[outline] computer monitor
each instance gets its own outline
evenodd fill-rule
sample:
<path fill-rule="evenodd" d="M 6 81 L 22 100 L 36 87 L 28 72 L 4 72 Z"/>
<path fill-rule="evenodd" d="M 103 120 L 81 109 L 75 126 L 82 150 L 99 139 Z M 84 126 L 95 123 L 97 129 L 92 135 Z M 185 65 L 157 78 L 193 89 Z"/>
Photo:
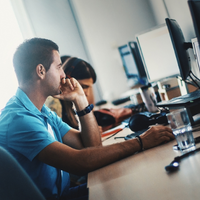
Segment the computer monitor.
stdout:
<path fill-rule="evenodd" d="M 194 28 L 196 35 L 197 38 L 199 43 L 200 43 L 200 0 L 188 0 L 188 4 L 190 11 L 193 22 Z"/>
<path fill-rule="evenodd" d="M 199 70 L 200 72 L 200 48 L 199 43 L 197 38 L 194 38 L 190 41 L 192 41 L 193 50 L 195 59 Z"/>
<path fill-rule="evenodd" d="M 138 46 L 145 68 L 147 74 L 148 80 L 150 83 L 158 81 L 165 79 L 169 77 L 174 77 L 180 74 L 180 73 L 175 55 L 169 34 L 168 28 L 167 27 L 165 23 L 161 25 L 145 31 L 136 35 L 136 38 Z"/>
<path fill-rule="evenodd" d="M 133 42 L 128 42 L 128 45 L 131 52 L 135 60 L 137 66 L 138 74 L 140 78 L 146 78 L 147 76 L 145 70 L 140 54 L 137 44 L 137 42 L 135 42 L 131 41 Z"/>
<path fill-rule="evenodd" d="M 139 51 L 137 45 L 137 43 L 133 41 L 132 41 L 125 45 L 118 47 L 118 49 L 122 60 L 123 66 L 128 80 L 129 79 L 134 79 L 136 80 L 135 83 L 140 84 L 145 84 L 146 76 L 145 70 L 141 59 Z"/>
<path fill-rule="evenodd" d="M 189 54 L 187 51 L 188 48 L 192 48 L 192 45 L 190 41 L 190 43 L 186 43 L 181 29 L 179 25 L 176 20 L 167 18 L 165 20 L 169 31 L 171 40 L 176 57 L 180 72 L 180 73 L 182 80 L 186 80 L 188 77 L 191 71 L 191 64 Z"/>

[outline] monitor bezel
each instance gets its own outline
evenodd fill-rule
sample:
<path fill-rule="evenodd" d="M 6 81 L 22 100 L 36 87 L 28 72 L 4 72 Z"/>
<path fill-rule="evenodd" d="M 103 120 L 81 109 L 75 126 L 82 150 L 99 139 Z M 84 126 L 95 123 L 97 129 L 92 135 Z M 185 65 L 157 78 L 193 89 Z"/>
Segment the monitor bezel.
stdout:
<path fill-rule="evenodd" d="M 191 65 L 189 53 L 187 51 L 187 47 L 185 46 L 186 42 L 182 31 L 178 23 L 175 19 L 166 18 L 165 20 L 167 25 L 172 43 L 174 51 L 177 61 L 180 72 L 181 78 L 185 81 L 188 77 L 191 71 Z M 175 24 L 176 26 L 176 27 L 174 26 Z M 178 35 L 177 33 L 178 30 Z M 176 35 L 175 33 L 176 31 Z"/>
<path fill-rule="evenodd" d="M 139 78 L 141 78 L 146 79 L 147 77 L 147 76 L 144 65 L 143 64 L 139 49 L 137 44 L 138 43 L 134 41 L 130 41 L 129 43 L 128 41 L 128 45 L 130 50 L 131 51 L 136 63 L 138 72 L 139 74 Z M 133 46 L 134 44 L 134 48 Z"/>
<path fill-rule="evenodd" d="M 141 58 L 137 45 L 138 44 L 134 41 L 131 41 L 126 44 L 118 47 L 119 53 L 121 57 L 122 62 L 125 72 L 127 79 L 137 78 L 140 79 L 146 79 L 147 77 L 143 64 Z M 127 67 L 124 61 L 124 55 L 128 55 L 129 53 L 132 57 L 136 65 L 137 74 L 129 74 L 128 71 Z M 124 49 L 122 48 L 127 48 L 128 51 L 126 53 L 122 53 L 121 49 Z M 133 46 L 134 44 L 134 48 Z"/>

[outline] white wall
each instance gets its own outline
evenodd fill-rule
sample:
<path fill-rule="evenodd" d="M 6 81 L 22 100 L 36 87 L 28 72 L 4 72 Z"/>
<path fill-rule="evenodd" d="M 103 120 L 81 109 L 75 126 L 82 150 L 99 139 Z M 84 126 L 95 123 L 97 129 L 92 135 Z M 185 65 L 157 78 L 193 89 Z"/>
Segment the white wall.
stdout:
<path fill-rule="evenodd" d="M 50 39 L 57 43 L 59 47 L 61 55 L 63 54 L 78 55 L 84 59 L 88 59 L 83 45 L 82 40 L 80 35 L 69 4 L 67 0 L 33 0 L 35 1 L 29 0 L 23 0 L 24 4 L 35 34 L 35 36 Z"/>
<path fill-rule="evenodd" d="M 22 32 L 25 39 L 35 37 L 41 37 L 46 38 L 52 40 L 58 44 L 61 55 L 67 55 L 76 56 L 81 58 L 89 62 L 87 52 L 84 45 L 75 20 L 71 8 L 71 6 L 68 0 L 33 0 L 35 1 L 29 0 L 10 0 L 12 4 L 17 18 Z M 97 101 L 101 99 L 101 95 L 98 80 L 94 87 L 95 90 L 94 93 Z"/>
<path fill-rule="evenodd" d="M 164 22 L 166 17 L 168 17 L 176 20 L 178 23 L 183 33 L 186 42 L 191 42 L 191 39 L 195 37 L 196 37 L 195 34 L 191 16 L 188 5 L 188 0 L 162 0 L 162 1 L 166 6 L 167 12 L 160 12 L 161 5 L 158 4 L 158 1 L 159 0 L 150 0 L 152 4 L 156 19 L 156 21 L 162 21 Z M 191 61 L 192 71 L 197 75 L 195 76 L 200 77 L 200 75 L 198 67 L 197 67 L 193 52 L 192 48 L 188 50 L 190 57 Z M 159 1 L 160 3 L 161 1 L 161 0 Z"/>
<path fill-rule="evenodd" d="M 118 51 L 118 47 L 125 44 L 129 41 L 135 41 L 135 34 L 156 25 L 156 23 L 148 0 L 124 0 L 126 1 L 118 0 L 72 0 L 77 20 L 84 38 L 84 40 L 90 55 L 92 63 L 96 69 L 103 93 L 103 98 L 110 100 L 111 99 L 118 98 L 120 94 L 128 90 L 127 80 L 124 71 Z"/>
<path fill-rule="evenodd" d="M 39 37 L 45 37 L 53 40 L 59 45 L 61 54 L 68 54 L 80 57 L 89 61 L 94 67 L 98 75 L 98 82 L 100 86 L 96 88 L 102 93 L 102 98 L 109 100 L 117 98 L 124 92 L 128 90 L 127 81 L 118 51 L 118 46 L 126 44 L 129 41 L 135 40 L 135 35 L 141 32 L 164 22 L 164 19 L 169 16 L 177 20 L 181 27 L 187 41 L 189 41 L 195 36 L 187 1 L 188 0 L 33 0 L 11 0 L 16 3 L 22 2 L 27 13 L 32 29 L 32 33 Z M 23 27 L 25 24 L 21 23 Z"/>
<path fill-rule="evenodd" d="M 165 18 L 169 17 L 168 10 L 166 9 L 166 5 L 164 0 L 149 0 L 154 14 L 155 19 L 158 25 L 161 24 L 165 23 Z"/>
<path fill-rule="evenodd" d="M 180 26 L 187 42 L 191 42 L 191 39 L 195 37 L 193 26 L 188 5 L 186 0 L 124 0 L 126 1 L 118 0 L 72 0 L 75 14 L 78 23 L 91 59 L 92 64 L 96 67 L 97 72 L 103 93 L 103 97 L 106 99 L 113 99 L 117 97 L 126 90 L 128 90 L 127 82 L 118 51 L 117 47 L 127 43 L 128 41 L 135 40 L 135 35 L 140 32 L 160 24 L 165 23 L 165 18 L 169 17 L 176 19 Z M 199 68 L 198 70 L 197 68 L 192 49 L 190 49 L 189 52 L 192 65 L 192 69 L 198 77 Z"/>

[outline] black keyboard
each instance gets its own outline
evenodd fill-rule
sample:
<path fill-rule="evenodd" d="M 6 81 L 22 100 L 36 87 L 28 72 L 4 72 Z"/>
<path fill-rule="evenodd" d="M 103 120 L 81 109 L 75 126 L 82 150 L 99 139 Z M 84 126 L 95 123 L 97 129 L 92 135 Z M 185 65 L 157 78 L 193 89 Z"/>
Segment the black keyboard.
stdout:
<path fill-rule="evenodd" d="M 173 98 L 168 101 L 164 101 L 157 103 L 157 106 L 160 107 L 171 107 L 184 106 L 191 105 L 195 103 L 199 103 L 200 99 L 200 90 L 197 90 L 195 91 L 185 95 Z"/>
<path fill-rule="evenodd" d="M 189 101 L 194 99 L 194 97 L 197 97 L 197 99 L 200 95 L 200 90 L 196 90 L 196 91 L 190 93 L 179 97 L 176 97 L 176 99 L 185 99 L 185 98 Z"/>

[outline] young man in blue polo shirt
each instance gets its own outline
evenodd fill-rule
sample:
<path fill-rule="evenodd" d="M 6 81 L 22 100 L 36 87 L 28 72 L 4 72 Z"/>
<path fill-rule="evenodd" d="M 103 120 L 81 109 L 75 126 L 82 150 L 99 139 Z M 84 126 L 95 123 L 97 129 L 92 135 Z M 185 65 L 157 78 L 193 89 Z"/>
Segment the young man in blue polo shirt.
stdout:
<path fill-rule="evenodd" d="M 17 49 L 14 55 L 13 62 L 19 85 L 15 96 L 11 98 L 2 112 L 0 119 L 0 145 L 9 151 L 18 161 L 23 167 L 47 199 L 75 199 L 78 197 L 72 197 L 69 187 L 69 176 L 68 172 L 75 174 L 84 175 L 89 172 L 104 166 L 135 153 L 139 151 L 143 148 L 147 149 L 168 141 L 174 138 L 171 131 L 168 127 L 160 126 L 153 127 L 140 137 L 140 141 L 135 139 L 104 147 L 102 147 L 101 141 L 101 137 L 95 117 L 91 111 L 93 106 L 88 104 L 87 99 L 81 86 L 74 78 L 66 79 L 63 71 L 59 53 L 58 46 L 52 41 L 40 38 L 33 38 L 22 43 Z M 53 96 L 63 100 L 68 100 L 74 102 L 81 125 L 81 131 L 74 130 L 66 124 L 53 112 L 43 104 L 48 96 Z M 80 191 L 75 191 L 75 195 L 80 195 L 82 199 L 88 199 L 87 189 L 82 195 Z"/>

